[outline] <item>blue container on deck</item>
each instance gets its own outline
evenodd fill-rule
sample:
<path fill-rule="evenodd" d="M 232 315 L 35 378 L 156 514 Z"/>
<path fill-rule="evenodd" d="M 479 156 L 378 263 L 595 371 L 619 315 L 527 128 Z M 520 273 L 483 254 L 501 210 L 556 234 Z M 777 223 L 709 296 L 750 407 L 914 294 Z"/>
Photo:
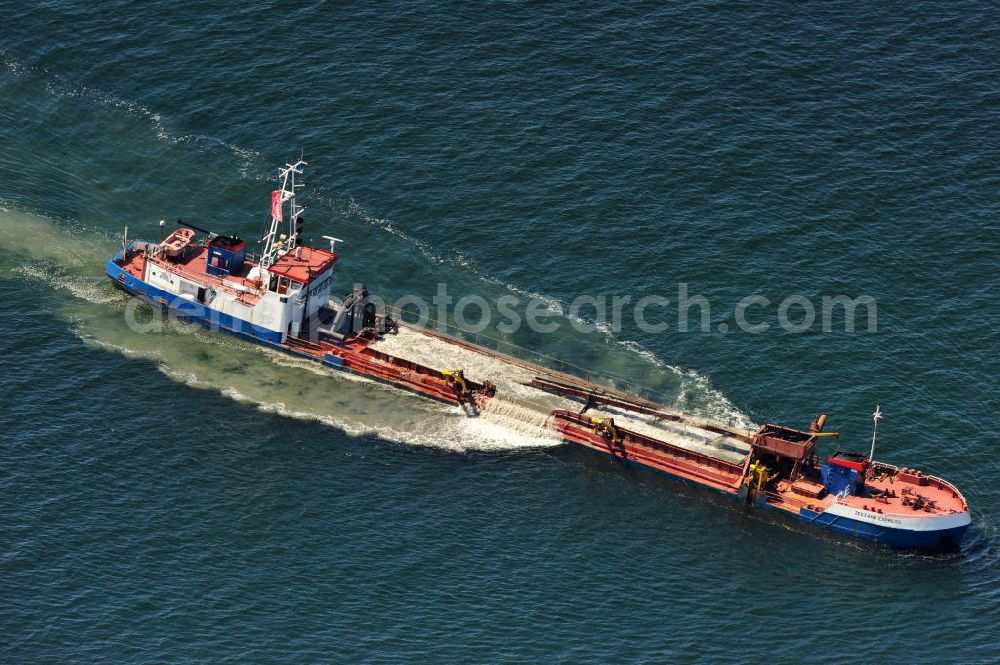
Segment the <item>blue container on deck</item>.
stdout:
<path fill-rule="evenodd" d="M 208 255 L 206 263 L 206 272 L 211 275 L 224 276 L 238 273 L 243 266 L 245 258 L 245 243 L 236 236 L 217 236 L 208 243 Z"/>
<path fill-rule="evenodd" d="M 842 496 L 857 495 L 864 489 L 866 473 L 870 465 L 870 460 L 866 457 L 853 453 L 838 451 L 821 465 L 821 476 L 823 484 L 829 493 Z"/>

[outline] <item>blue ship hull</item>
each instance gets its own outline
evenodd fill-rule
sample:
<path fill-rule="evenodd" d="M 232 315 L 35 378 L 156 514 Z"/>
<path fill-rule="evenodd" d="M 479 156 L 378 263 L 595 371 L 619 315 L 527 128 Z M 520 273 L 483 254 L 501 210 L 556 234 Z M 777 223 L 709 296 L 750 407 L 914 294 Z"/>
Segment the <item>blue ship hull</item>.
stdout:
<path fill-rule="evenodd" d="M 295 355 L 300 355 L 282 344 L 282 333 L 257 326 L 247 321 L 233 317 L 204 304 L 185 299 L 154 286 L 130 274 L 116 263 L 117 257 L 106 263 L 106 274 L 117 287 L 153 306 L 174 312 L 180 319 L 198 323 L 211 330 L 224 332 Z M 831 508 L 821 512 L 802 508 L 796 517 L 800 522 L 844 536 L 866 540 L 896 548 L 917 549 L 938 549 L 956 546 L 968 528 L 967 512 L 965 523 L 957 525 L 942 517 L 949 526 L 941 529 L 927 528 L 933 518 L 922 518 L 921 529 L 910 529 L 867 522 L 831 512 Z M 688 484 L 702 486 L 698 482 L 633 460 L 617 457 L 619 461 L 629 466 L 651 470 Z M 320 362 L 336 370 L 353 372 L 341 359 L 328 353 Z M 746 503 L 746 487 L 736 492 L 732 492 L 717 488 L 709 488 Z M 761 496 L 755 505 L 789 516 L 794 514 L 771 505 Z M 572 441 L 593 452 L 607 456 L 606 452 Z"/>
<path fill-rule="evenodd" d="M 906 529 L 873 524 L 828 512 L 818 512 L 802 508 L 795 521 L 843 536 L 867 541 L 900 549 L 944 550 L 956 547 L 969 527 L 967 516 L 965 524 L 939 529 Z M 635 460 L 619 457 L 612 458 L 629 467 L 653 472 L 691 486 L 700 487 L 726 496 L 745 504 L 747 500 L 746 487 L 742 487 L 739 492 L 729 492 L 705 485 L 679 475 L 647 465 Z M 794 514 L 768 504 L 762 494 L 755 503 L 755 507 L 770 510 L 777 514 L 796 519 Z M 565 438 L 569 443 L 606 458 L 611 456 L 600 450 Z M 925 521 L 932 518 L 921 518 Z"/>
<path fill-rule="evenodd" d="M 957 546 L 968 528 L 968 524 L 950 528 L 927 530 L 914 530 L 881 526 L 825 512 L 818 512 L 802 509 L 799 516 L 802 521 L 813 526 L 846 536 L 867 540 L 897 548 L 938 550 Z"/>
<path fill-rule="evenodd" d="M 320 359 L 312 355 L 301 353 L 282 343 L 282 334 L 225 314 L 205 305 L 179 298 L 174 294 L 155 287 L 129 273 L 116 264 L 117 257 L 106 263 L 106 273 L 116 287 L 132 296 L 157 308 L 174 312 L 179 319 L 201 325 L 211 331 L 231 334 L 252 342 L 273 348 L 287 354 L 311 360 L 336 370 L 362 377 L 375 382 L 393 386 L 450 405 L 451 402 L 387 379 L 359 372 L 347 365 L 343 359 L 332 354 L 326 354 Z"/>
<path fill-rule="evenodd" d="M 264 328 L 234 317 L 202 304 L 180 298 L 175 294 L 160 289 L 130 274 L 122 268 L 112 259 L 106 263 L 106 274 L 117 286 L 132 295 L 156 307 L 166 308 L 176 312 L 178 316 L 186 320 L 198 323 L 210 329 L 235 334 L 253 341 L 275 346 L 281 345 L 282 333 Z"/>

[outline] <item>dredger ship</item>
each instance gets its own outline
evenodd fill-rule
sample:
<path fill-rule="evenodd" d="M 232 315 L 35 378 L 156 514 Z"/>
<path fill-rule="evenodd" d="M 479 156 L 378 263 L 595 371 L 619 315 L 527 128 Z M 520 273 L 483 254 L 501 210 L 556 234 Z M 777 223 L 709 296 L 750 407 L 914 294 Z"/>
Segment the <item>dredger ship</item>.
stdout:
<path fill-rule="evenodd" d="M 121 250 L 106 265 L 106 274 L 121 290 L 178 316 L 340 370 L 380 381 L 462 409 L 471 418 L 487 411 L 516 414 L 519 421 L 556 434 L 564 441 L 627 464 L 638 466 L 721 493 L 751 507 L 774 511 L 816 528 L 900 548 L 947 549 L 958 545 L 971 520 L 967 503 L 957 488 L 936 476 L 874 460 L 875 430 L 868 455 L 836 449 L 820 454 L 820 444 L 837 434 L 826 431 L 826 415 L 816 416 L 805 430 L 770 423 L 749 431 L 696 416 L 622 390 L 493 350 L 457 337 L 398 322 L 362 286 L 335 304 L 330 299 L 339 239 L 325 235 L 329 248 L 309 247 L 303 241 L 303 208 L 296 203 L 297 179 L 306 163 L 300 160 L 279 170 L 279 188 L 271 191 L 270 224 L 262 238 L 259 259 L 248 255 L 245 241 L 234 235 L 222 235 L 183 222 L 162 241 L 128 241 L 126 228 Z M 505 367 L 502 378 L 482 375 L 499 360 Z M 875 409 L 875 429 L 882 413 Z"/>

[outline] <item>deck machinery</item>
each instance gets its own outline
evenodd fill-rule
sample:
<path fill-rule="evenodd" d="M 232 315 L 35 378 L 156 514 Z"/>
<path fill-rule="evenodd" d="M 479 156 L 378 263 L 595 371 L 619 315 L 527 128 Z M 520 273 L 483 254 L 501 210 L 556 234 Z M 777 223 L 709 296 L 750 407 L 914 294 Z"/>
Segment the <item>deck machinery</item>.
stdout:
<path fill-rule="evenodd" d="M 818 416 L 805 431 L 768 423 L 753 432 L 687 414 L 595 382 L 506 355 L 454 337 L 398 323 L 363 287 L 354 288 L 338 303 L 330 302 L 339 239 L 325 235 L 329 248 L 310 247 L 303 242 L 303 208 L 296 204 L 297 179 L 306 163 L 300 161 L 278 170 L 279 188 L 271 191 L 270 222 L 261 238 L 262 253 L 255 260 L 239 236 L 222 235 L 179 220 L 179 227 L 161 241 L 128 241 L 126 228 L 121 250 L 106 263 L 106 273 L 115 285 L 132 295 L 187 320 L 343 371 L 384 382 L 463 409 L 466 415 L 514 414 L 521 422 L 628 465 L 636 465 L 720 492 L 753 507 L 773 510 L 829 531 L 905 548 L 939 548 L 957 545 L 970 522 L 968 506 L 957 489 L 940 478 L 874 461 L 874 435 L 869 455 L 838 451 L 820 460 L 816 442 L 833 434 L 824 431 L 826 416 Z M 498 376 L 470 376 L 462 367 L 492 368 Z"/>

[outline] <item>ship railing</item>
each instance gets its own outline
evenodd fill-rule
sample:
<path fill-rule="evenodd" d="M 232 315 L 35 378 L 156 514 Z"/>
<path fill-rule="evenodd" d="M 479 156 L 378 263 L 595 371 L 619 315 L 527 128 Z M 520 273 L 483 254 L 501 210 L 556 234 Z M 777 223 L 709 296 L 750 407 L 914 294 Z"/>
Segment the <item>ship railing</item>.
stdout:
<path fill-rule="evenodd" d="M 132 253 L 137 251 L 138 245 L 144 241 L 137 240 L 133 240 L 128 243 L 127 248 L 123 248 L 118 250 L 113 259 L 114 262 L 119 263 L 124 262 L 127 256 Z"/>
<path fill-rule="evenodd" d="M 233 294 L 237 300 L 248 306 L 255 304 L 259 299 L 259 294 L 255 291 L 250 290 L 246 291 L 237 288 L 232 284 L 226 281 L 223 276 L 212 275 L 206 272 L 201 272 L 190 270 L 184 265 L 170 262 L 160 257 L 157 250 L 147 248 L 146 256 L 149 261 L 169 271 L 187 278 L 198 284 L 208 283 L 220 287 L 224 290 Z"/>
<path fill-rule="evenodd" d="M 452 338 L 486 348 L 503 355 L 608 388 L 612 390 L 633 395 L 682 414 L 690 413 L 689 407 L 675 397 L 662 391 L 615 374 L 589 369 L 572 363 L 481 332 L 470 331 L 429 317 L 416 322 L 412 313 L 386 304 L 386 311 L 398 321 L 411 327 L 422 329 L 434 334 Z M 734 417 L 724 418 L 715 417 L 730 427 L 742 430 L 746 429 L 744 423 Z"/>
<path fill-rule="evenodd" d="M 762 492 L 767 500 L 771 503 L 779 503 L 783 501 L 783 497 L 778 493 L 774 491 L 764 489 Z"/>
<path fill-rule="evenodd" d="M 928 481 L 936 483 L 944 489 L 947 489 L 957 499 L 961 500 L 963 508 L 967 510 L 968 507 L 963 495 L 960 492 L 953 484 L 939 477 L 927 474 L 923 474 L 923 478 L 927 479 Z"/>
<path fill-rule="evenodd" d="M 962 500 L 963 505 L 968 507 L 964 497 L 955 485 L 937 476 L 926 474 L 921 474 L 921 477 L 938 484 L 943 488 L 952 493 L 954 497 Z M 876 464 L 879 467 L 889 469 L 896 473 L 902 471 L 901 467 L 883 462 L 874 462 L 873 469 Z"/>

